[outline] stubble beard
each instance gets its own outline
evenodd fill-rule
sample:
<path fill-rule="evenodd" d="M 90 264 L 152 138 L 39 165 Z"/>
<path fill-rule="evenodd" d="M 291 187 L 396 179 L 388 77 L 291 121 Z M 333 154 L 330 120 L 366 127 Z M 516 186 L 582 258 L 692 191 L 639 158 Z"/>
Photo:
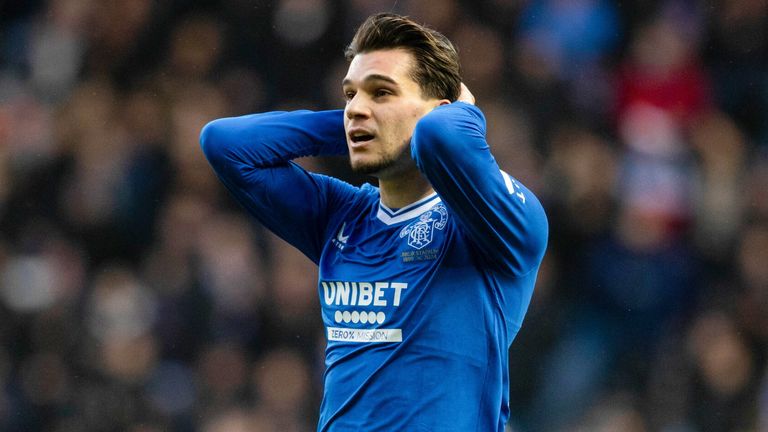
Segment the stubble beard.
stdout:
<path fill-rule="evenodd" d="M 391 157 L 385 157 L 379 160 L 357 163 L 359 164 L 351 164 L 352 170 L 354 173 L 359 174 L 370 175 L 375 176 L 391 167 L 395 164 L 396 160 Z"/>
<path fill-rule="evenodd" d="M 350 160 L 350 165 L 354 173 L 368 175 L 380 178 L 384 175 L 394 173 L 400 166 L 404 165 L 403 162 L 411 160 L 410 151 L 410 140 L 406 140 L 401 147 L 400 153 L 383 155 L 380 159 L 361 163 L 355 164 Z"/>

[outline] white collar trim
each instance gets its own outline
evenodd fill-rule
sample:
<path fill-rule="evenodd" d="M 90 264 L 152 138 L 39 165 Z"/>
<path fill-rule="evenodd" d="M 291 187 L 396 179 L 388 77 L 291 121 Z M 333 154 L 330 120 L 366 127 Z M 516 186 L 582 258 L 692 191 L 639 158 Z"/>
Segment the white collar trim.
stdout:
<path fill-rule="evenodd" d="M 392 210 L 380 202 L 377 214 L 377 218 L 387 225 L 391 225 L 411 219 L 420 215 L 442 201 L 440 197 L 435 193 L 433 193 L 428 196 L 416 202 L 397 210 Z"/>

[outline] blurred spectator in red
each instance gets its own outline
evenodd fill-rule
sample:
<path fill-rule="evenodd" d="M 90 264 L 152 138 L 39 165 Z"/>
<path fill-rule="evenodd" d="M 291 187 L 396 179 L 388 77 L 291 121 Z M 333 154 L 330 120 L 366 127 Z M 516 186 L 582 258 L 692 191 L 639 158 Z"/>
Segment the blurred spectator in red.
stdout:
<path fill-rule="evenodd" d="M 627 56 L 618 68 L 616 118 L 621 124 L 637 109 L 647 106 L 663 111 L 672 117 L 671 121 L 684 127 L 692 116 L 711 106 L 712 99 L 709 78 L 697 55 L 699 32 L 697 28 L 690 28 L 685 21 L 696 21 L 697 16 L 684 16 L 674 15 L 670 12 L 663 11 L 639 28 L 629 44 Z"/>

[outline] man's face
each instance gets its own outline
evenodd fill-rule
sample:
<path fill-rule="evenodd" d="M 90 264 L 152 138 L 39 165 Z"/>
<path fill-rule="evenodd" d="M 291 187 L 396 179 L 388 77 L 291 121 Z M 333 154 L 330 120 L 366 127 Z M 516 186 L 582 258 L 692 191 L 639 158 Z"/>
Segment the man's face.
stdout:
<path fill-rule="evenodd" d="M 409 144 L 415 125 L 420 118 L 442 102 L 438 99 L 425 99 L 418 84 L 409 75 L 414 62 L 413 55 L 402 49 L 390 49 L 370 52 L 356 55 L 350 64 L 347 74 L 342 83 L 346 101 L 345 114 L 345 128 L 352 170 L 384 178 L 395 175 L 413 167 Z"/>

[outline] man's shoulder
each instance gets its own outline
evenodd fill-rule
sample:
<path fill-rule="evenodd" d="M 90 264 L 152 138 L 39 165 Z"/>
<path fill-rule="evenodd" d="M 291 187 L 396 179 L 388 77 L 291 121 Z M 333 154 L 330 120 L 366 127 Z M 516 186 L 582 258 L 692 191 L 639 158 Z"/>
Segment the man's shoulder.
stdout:
<path fill-rule="evenodd" d="M 357 208 L 368 205 L 379 200 L 379 190 L 377 187 L 367 183 L 357 186 L 338 178 L 321 174 L 313 174 L 317 180 L 326 184 L 325 191 L 328 205 L 337 210 Z"/>
<path fill-rule="evenodd" d="M 372 198 L 379 199 L 380 191 L 379 193 L 379 188 L 369 183 L 363 183 L 359 188 L 361 192 L 367 196 Z"/>

